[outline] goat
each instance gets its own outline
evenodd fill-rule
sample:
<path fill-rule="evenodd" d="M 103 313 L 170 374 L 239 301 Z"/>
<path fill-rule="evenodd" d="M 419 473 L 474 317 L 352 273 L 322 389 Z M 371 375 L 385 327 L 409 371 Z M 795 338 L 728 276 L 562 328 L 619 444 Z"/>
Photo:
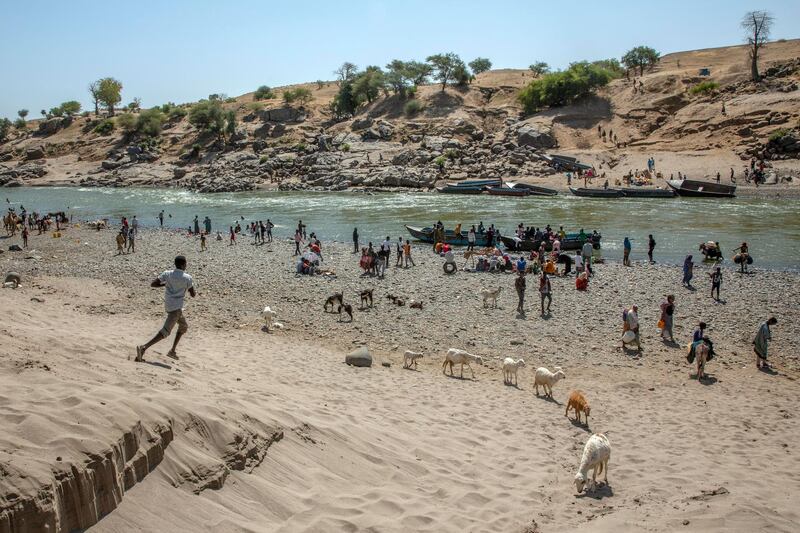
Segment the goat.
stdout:
<path fill-rule="evenodd" d="M 516 387 L 517 383 L 517 375 L 518 369 L 525 366 L 525 363 L 523 359 L 516 360 L 510 357 L 504 359 L 502 368 L 504 377 L 504 384 L 512 384 L 512 375 L 513 377 L 513 383 Z"/>
<path fill-rule="evenodd" d="M 542 385 L 546 396 L 552 398 L 552 385 L 565 378 L 565 374 L 560 367 L 555 367 L 556 372 L 554 373 L 550 372 L 547 368 L 541 367 L 535 371 L 534 382 L 537 397 L 539 394 L 539 385 Z"/>
<path fill-rule="evenodd" d="M 586 418 L 586 423 L 588 426 L 588 418 L 591 409 L 589 403 L 581 391 L 576 390 L 571 392 L 568 401 L 566 408 L 565 416 L 569 416 L 570 409 L 574 410 L 579 424 L 581 421 L 581 413 L 584 413 Z"/>
<path fill-rule="evenodd" d="M 265 322 L 266 331 L 269 332 L 275 323 L 275 319 L 277 316 L 277 312 L 272 310 L 268 305 L 262 310 L 261 315 Z"/>
<path fill-rule="evenodd" d="M 591 436 L 588 440 L 585 445 L 577 474 L 575 475 L 574 482 L 578 493 L 583 492 L 584 487 L 587 483 L 587 475 L 589 470 L 592 469 L 592 479 L 588 486 L 589 490 L 594 490 L 596 483 L 596 476 L 600 473 L 604 474 L 604 481 L 606 485 L 608 484 L 607 473 L 611 450 L 610 442 L 604 434 L 598 433 Z"/>
<path fill-rule="evenodd" d="M 337 302 L 340 308 L 343 304 L 343 293 L 334 293 L 333 295 L 328 297 L 324 304 L 324 311 L 328 313 L 328 308 L 330 305 L 330 311 L 332 312 Z"/>
<path fill-rule="evenodd" d="M 486 308 L 489 301 L 491 301 L 495 309 L 497 306 L 497 299 L 503 287 L 499 287 L 495 289 L 483 289 L 480 293 L 482 297 L 483 301 L 484 308 Z"/>
<path fill-rule="evenodd" d="M 351 305 L 349 304 L 340 304 L 338 308 L 339 320 L 340 321 L 341 321 L 341 317 L 342 311 L 343 311 L 349 315 L 349 321 L 352 322 L 353 320 L 353 310 Z"/>
<path fill-rule="evenodd" d="M 423 303 L 422 301 L 412 300 L 409 305 L 410 309 L 411 308 L 422 310 L 423 308 Z"/>
<path fill-rule="evenodd" d="M 473 355 L 463 350 L 450 348 L 447 353 L 442 366 L 443 370 L 443 374 L 445 374 L 448 364 L 450 368 L 450 376 L 453 377 L 453 368 L 454 364 L 461 364 L 461 372 L 460 377 L 463 378 L 463 368 L 466 363 L 472 374 L 472 378 L 475 379 L 474 371 L 469 363 L 476 363 L 483 366 L 483 359 L 479 356 Z"/>
<path fill-rule="evenodd" d="M 371 308 L 373 307 L 373 293 L 374 289 L 365 289 L 360 292 L 361 306 L 362 309 L 368 306 Z M 368 301 L 368 305 L 367 304 Z"/>
<path fill-rule="evenodd" d="M 409 369 L 413 363 L 415 370 L 417 367 L 417 360 L 424 357 L 422 353 L 416 352 L 407 349 L 404 353 L 404 364 L 403 368 Z"/>

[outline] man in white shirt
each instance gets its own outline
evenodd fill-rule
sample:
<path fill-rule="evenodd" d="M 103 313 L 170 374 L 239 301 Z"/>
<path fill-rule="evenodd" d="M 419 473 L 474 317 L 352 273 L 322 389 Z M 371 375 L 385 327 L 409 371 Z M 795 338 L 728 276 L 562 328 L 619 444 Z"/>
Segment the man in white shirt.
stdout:
<path fill-rule="evenodd" d="M 168 337 L 177 323 L 178 329 L 172 347 L 166 356 L 177 359 L 176 348 L 180 339 L 188 329 L 188 325 L 183 315 L 184 300 L 187 290 L 192 297 L 196 297 L 192 277 L 185 272 L 186 260 L 185 256 L 177 256 L 174 261 L 176 269 L 164 272 L 151 282 L 151 288 L 165 287 L 165 309 L 167 314 L 165 322 L 161 330 L 149 341 L 144 345 L 136 346 L 137 353 L 135 361 L 142 362 L 145 351 L 153 345 Z"/>

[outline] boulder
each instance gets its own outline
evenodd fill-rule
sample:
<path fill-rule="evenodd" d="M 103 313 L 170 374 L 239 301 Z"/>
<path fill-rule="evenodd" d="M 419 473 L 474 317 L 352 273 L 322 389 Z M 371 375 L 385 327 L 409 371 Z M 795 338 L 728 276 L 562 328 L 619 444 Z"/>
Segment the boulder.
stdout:
<path fill-rule="evenodd" d="M 282 136 L 286 131 L 286 125 L 281 123 L 279 123 L 274 125 L 270 134 L 271 137 L 276 138 Z"/>
<path fill-rule="evenodd" d="M 352 131 L 356 131 L 361 130 L 369 128 L 373 125 L 373 119 L 369 117 L 365 117 L 358 119 L 354 120 L 351 126 Z"/>
<path fill-rule="evenodd" d="M 20 252 L 22 251 L 22 249 L 19 244 L 14 244 L 9 246 L 9 251 L 13 251 Z"/>
<path fill-rule="evenodd" d="M 345 359 L 345 363 L 351 366 L 362 367 L 372 367 L 372 357 L 367 347 L 363 346 L 353 351 L 346 355 Z"/>
<path fill-rule="evenodd" d="M 517 131 L 517 144 L 520 146 L 530 146 L 542 149 L 552 148 L 556 146 L 556 142 L 552 132 L 552 128 L 548 125 L 537 123 L 523 124 Z"/>
<path fill-rule="evenodd" d="M 108 159 L 103 161 L 102 160 L 101 167 L 105 170 L 113 170 L 119 168 L 122 164 L 122 162 Z"/>
<path fill-rule="evenodd" d="M 180 167 L 176 167 L 174 168 L 173 169 L 173 177 L 176 179 L 180 179 L 186 176 L 187 172 L 186 169 Z"/>
<path fill-rule="evenodd" d="M 37 133 L 41 135 L 50 135 L 54 134 L 60 130 L 63 126 L 64 122 L 61 117 L 55 117 L 43 121 L 39 123 Z"/>
<path fill-rule="evenodd" d="M 422 142 L 423 147 L 434 151 L 441 152 L 446 144 L 448 143 L 448 139 L 440 136 L 426 136 Z"/>
<path fill-rule="evenodd" d="M 45 152 L 43 146 L 39 146 L 30 148 L 26 149 L 25 160 L 34 160 L 41 159 L 45 157 Z"/>
<path fill-rule="evenodd" d="M 270 122 L 303 122 L 305 119 L 305 113 L 296 109 L 288 107 L 266 110 L 259 112 L 262 120 Z"/>

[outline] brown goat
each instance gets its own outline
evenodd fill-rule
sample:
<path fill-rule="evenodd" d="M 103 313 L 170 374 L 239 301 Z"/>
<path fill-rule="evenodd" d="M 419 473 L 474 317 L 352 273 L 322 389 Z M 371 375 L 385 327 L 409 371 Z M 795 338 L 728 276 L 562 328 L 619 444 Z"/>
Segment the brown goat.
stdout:
<path fill-rule="evenodd" d="M 588 418 L 591 409 L 588 402 L 581 391 L 576 390 L 571 392 L 568 401 L 566 408 L 565 416 L 569 416 L 570 409 L 574 410 L 576 414 L 577 420 L 580 424 L 581 420 L 581 413 L 584 413 L 586 418 L 586 423 L 588 426 Z"/>

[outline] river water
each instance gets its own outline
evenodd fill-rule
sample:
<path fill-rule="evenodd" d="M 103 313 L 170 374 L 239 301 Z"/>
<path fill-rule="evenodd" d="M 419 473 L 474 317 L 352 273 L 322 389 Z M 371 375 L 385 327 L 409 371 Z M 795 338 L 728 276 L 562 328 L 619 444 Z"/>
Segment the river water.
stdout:
<path fill-rule="evenodd" d="M 352 229 L 357 226 L 362 240 L 378 241 L 386 236 L 407 235 L 403 225 L 428 226 L 440 219 L 450 228 L 460 221 L 465 229 L 472 223 L 494 224 L 505 234 L 511 234 L 518 223 L 542 227 L 548 223 L 557 228 L 562 224 L 568 233 L 583 228 L 588 232 L 595 229 L 603 235 L 602 245 L 604 257 L 619 260 L 625 235 L 633 241 L 633 260 L 646 259 L 647 237 L 651 232 L 657 242 L 655 257 L 657 261 L 679 264 L 689 252 L 699 259 L 698 244 L 706 240 L 720 241 L 729 267 L 732 250 L 743 241 L 748 242 L 757 267 L 785 270 L 800 270 L 800 202 L 793 199 L 766 199 L 744 198 L 711 200 L 694 198 L 613 200 L 582 198 L 562 194 L 549 198 L 515 198 L 424 193 L 385 193 L 369 194 L 350 192 L 333 193 L 261 191 L 236 193 L 200 194 L 178 189 L 132 189 L 55 187 L 3 189 L 3 194 L 14 205 L 41 212 L 66 210 L 77 219 L 111 218 L 136 215 L 142 225 L 157 226 L 157 213 L 163 209 L 167 215 L 164 226 L 189 228 L 195 215 L 211 218 L 214 231 L 224 230 L 242 215 L 246 221 L 271 219 L 276 225 L 275 235 L 289 237 L 299 218 L 323 240 L 351 241 Z"/>

